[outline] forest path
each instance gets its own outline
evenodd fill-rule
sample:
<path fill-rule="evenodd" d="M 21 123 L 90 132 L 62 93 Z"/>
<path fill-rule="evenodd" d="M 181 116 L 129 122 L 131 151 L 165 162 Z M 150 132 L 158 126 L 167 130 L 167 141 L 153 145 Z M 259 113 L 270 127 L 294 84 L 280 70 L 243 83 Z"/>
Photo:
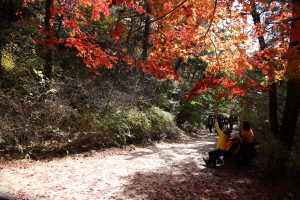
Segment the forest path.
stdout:
<path fill-rule="evenodd" d="M 183 135 L 179 141 L 163 142 L 143 148 L 137 148 L 130 150 L 118 150 L 114 149 L 103 152 L 93 151 L 83 154 L 72 155 L 64 158 L 54 159 L 50 161 L 32 161 L 26 160 L 1 163 L 0 172 L 0 193 L 9 199 L 52 200 L 60 199 L 75 200 L 91 200 L 112 199 L 117 200 L 130 199 L 134 200 L 149 199 L 191 200 L 198 199 L 293 199 L 297 196 L 290 187 L 288 192 L 281 184 L 262 182 L 254 176 L 254 169 L 212 169 L 206 168 L 202 159 L 207 156 L 207 152 L 215 148 L 217 134 L 209 135 L 207 131 L 201 131 L 192 137 Z"/>

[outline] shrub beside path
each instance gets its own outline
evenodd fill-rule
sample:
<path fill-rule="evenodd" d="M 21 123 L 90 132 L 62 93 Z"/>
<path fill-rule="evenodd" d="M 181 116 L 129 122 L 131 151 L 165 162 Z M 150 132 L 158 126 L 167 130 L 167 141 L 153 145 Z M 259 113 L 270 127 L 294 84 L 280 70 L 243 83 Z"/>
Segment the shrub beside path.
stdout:
<path fill-rule="evenodd" d="M 143 148 L 139 147 L 120 149 L 112 149 L 104 151 L 98 151 L 94 150 L 86 153 L 72 155 L 62 158 L 53 159 L 49 161 L 35 161 L 29 160 L 2 162 L 0 168 L 0 195 L 9 199 L 50 200 L 66 199 L 71 200 L 106 200 L 110 199 L 117 200 L 130 199 L 134 200 L 149 199 L 191 200 L 198 199 L 289 199 L 296 199 L 300 197 L 299 192 L 292 186 L 276 182 L 263 181 L 256 173 L 255 168 L 247 169 L 212 169 L 206 168 L 202 159 L 207 156 L 207 152 L 215 148 L 217 135 L 208 135 L 208 131 L 202 131 L 191 136 L 182 135 L 178 140 L 160 142 Z"/>

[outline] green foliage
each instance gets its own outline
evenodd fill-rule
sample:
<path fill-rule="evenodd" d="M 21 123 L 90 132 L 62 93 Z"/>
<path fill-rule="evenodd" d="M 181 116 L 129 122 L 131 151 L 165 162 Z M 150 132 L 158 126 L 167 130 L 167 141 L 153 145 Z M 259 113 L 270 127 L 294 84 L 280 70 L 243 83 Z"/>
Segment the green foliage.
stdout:
<path fill-rule="evenodd" d="M 266 140 L 261 140 L 258 148 L 260 152 L 263 157 L 260 161 L 265 170 L 265 175 L 271 177 L 275 175 L 278 176 L 284 169 L 288 164 L 287 161 L 289 157 L 290 152 L 286 152 L 283 147 L 282 143 L 277 139 L 274 138 L 272 134 L 265 133 L 264 138 Z"/>
<path fill-rule="evenodd" d="M 300 178 L 300 159 L 297 144 L 299 142 L 299 138 L 297 138 L 297 133 L 294 141 L 295 147 L 292 152 L 285 151 L 282 144 L 279 139 L 275 137 L 273 133 L 272 134 L 270 130 L 269 115 L 267 107 L 268 107 L 268 94 L 257 93 L 253 92 L 250 96 L 244 97 L 240 100 L 242 101 L 249 102 L 253 101 L 258 104 L 247 104 L 239 111 L 240 121 L 248 121 L 251 123 L 255 136 L 259 140 L 258 151 L 258 157 L 253 160 L 257 162 L 257 166 L 264 171 L 265 176 L 269 178 L 282 178 L 282 176 L 289 175 L 295 178 Z M 283 102 L 281 99 L 279 102 Z"/>
<path fill-rule="evenodd" d="M 2 52 L 3 54 L 1 60 L 1 65 L 5 71 L 10 71 L 14 69 L 15 65 L 14 60 L 12 54 L 4 51 Z"/>
<path fill-rule="evenodd" d="M 199 127 L 204 119 L 203 120 L 204 116 L 200 113 L 203 113 L 200 111 L 203 111 L 203 106 L 200 102 L 194 101 L 191 102 L 183 104 L 181 108 L 181 112 L 177 115 L 177 122 L 178 124 L 182 124 L 186 122 L 186 121 L 190 123 L 191 125 L 195 127 Z"/>
<path fill-rule="evenodd" d="M 167 137 L 170 138 L 175 136 L 177 132 L 177 128 L 174 122 L 174 118 L 171 114 L 164 111 L 156 107 L 148 108 L 144 110 L 138 110 L 137 107 L 129 107 L 127 108 L 121 107 L 113 109 L 113 110 L 101 120 L 100 127 L 118 142 L 118 144 L 124 144 L 128 142 L 141 143 L 146 143 L 165 138 Z"/>
<path fill-rule="evenodd" d="M 172 138 L 176 135 L 178 130 L 177 127 L 174 122 L 174 115 L 173 115 L 168 112 L 166 112 L 161 109 L 157 107 L 152 107 L 145 110 L 146 115 L 150 121 L 151 123 L 151 128 L 150 132 L 153 139 L 158 140 L 164 138 Z"/>
<path fill-rule="evenodd" d="M 273 133 L 264 133 L 264 140 L 260 140 L 260 143 L 258 147 L 259 151 L 260 158 L 258 161 L 258 166 L 261 166 L 261 170 L 264 170 L 264 175 L 269 178 L 275 179 L 282 178 L 285 176 L 289 176 L 290 178 L 297 179 L 300 177 L 300 162 L 299 155 L 294 151 L 288 151 L 284 150 L 283 144 L 281 143 L 279 139 L 275 139 Z"/>
<path fill-rule="evenodd" d="M 179 108 L 180 112 L 177 116 L 177 123 L 180 124 L 187 122 L 192 125 L 192 127 L 200 129 L 204 129 L 206 125 L 207 116 L 211 115 L 215 116 L 218 114 L 228 117 L 232 111 L 236 114 L 239 109 L 239 106 L 236 100 L 232 100 L 229 104 L 225 98 L 216 100 L 216 96 L 217 88 L 212 88 L 205 92 L 200 95 L 194 100 L 188 103 L 182 101 Z"/>
<path fill-rule="evenodd" d="M 174 81 L 167 79 L 163 80 L 159 80 L 157 83 L 156 94 L 158 98 L 155 99 L 156 102 L 155 102 L 158 106 L 159 107 L 167 111 L 174 111 L 174 110 L 176 106 L 176 101 L 174 101 L 173 96 L 176 92 L 176 89 Z"/>
<path fill-rule="evenodd" d="M 143 107 L 126 105 L 120 106 L 123 101 L 119 101 L 119 106 L 115 106 L 120 94 L 124 99 L 124 93 L 115 92 L 106 101 L 107 93 L 112 92 L 107 89 L 106 94 L 98 93 L 98 90 L 94 90 L 95 85 L 85 81 L 67 81 L 61 82 L 52 80 L 52 83 L 46 86 L 34 81 L 29 83 L 27 79 L 19 79 L 24 85 L 17 84 L 1 95 L 0 106 L 1 113 L 0 118 L 0 139 L 1 144 L 8 148 L 15 146 L 22 155 L 31 156 L 31 148 L 51 146 L 56 143 L 56 148 L 61 148 L 68 152 L 72 149 L 76 151 L 81 149 L 102 148 L 114 146 L 119 146 L 131 143 L 148 143 L 165 138 L 171 138 L 176 135 L 177 129 L 173 115 L 157 107 L 151 106 L 147 106 Z"/>
<path fill-rule="evenodd" d="M 133 138 L 138 139 L 137 137 L 139 133 L 147 136 L 149 127 L 150 127 L 149 122 L 144 114 L 140 112 L 135 108 L 127 108 L 119 107 L 121 108 L 116 108 L 111 111 L 110 112 L 110 113 L 103 118 L 100 125 L 103 129 L 103 131 L 107 132 L 113 139 L 114 140 L 116 140 L 118 144 L 125 144 L 129 141 L 131 143 Z"/>
<path fill-rule="evenodd" d="M 20 153 L 21 151 L 22 155 L 24 153 L 23 150 L 22 146 L 21 146 L 17 137 L 13 137 L 14 142 L 15 140 L 15 145 L 16 145 Z"/>

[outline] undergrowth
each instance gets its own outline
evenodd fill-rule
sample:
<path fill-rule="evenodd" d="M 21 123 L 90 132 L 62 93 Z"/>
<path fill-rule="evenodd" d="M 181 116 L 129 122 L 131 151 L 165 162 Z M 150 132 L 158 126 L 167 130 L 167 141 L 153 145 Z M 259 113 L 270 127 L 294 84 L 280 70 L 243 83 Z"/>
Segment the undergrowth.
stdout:
<path fill-rule="evenodd" d="M 75 153 L 86 150 L 114 147 L 118 147 L 129 144 L 148 144 L 160 139 L 175 137 L 178 131 L 173 115 L 155 106 L 143 106 L 131 104 L 126 104 L 127 95 L 118 91 L 110 93 L 109 97 L 95 89 L 95 85 L 86 82 L 78 81 L 77 83 L 59 82 L 54 82 L 49 86 L 30 85 L 31 87 L 25 85 L 21 87 L 11 89 L 5 93 L 0 94 L 0 152 L 2 155 L 2 159 L 21 158 L 32 158 L 37 157 L 36 154 L 45 154 L 57 153 L 62 154 Z"/>
<path fill-rule="evenodd" d="M 240 124 L 243 121 L 249 121 L 251 124 L 256 138 L 259 142 L 257 149 L 258 154 L 254 160 L 256 163 L 255 167 L 259 170 L 261 170 L 264 177 L 268 179 L 272 179 L 278 180 L 287 178 L 288 179 L 300 179 L 300 160 L 298 147 L 299 143 L 299 137 L 296 136 L 300 134 L 299 133 L 299 128 L 298 128 L 294 142 L 294 146 L 292 151 L 286 151 L 283 146 L 278 137 L 275 136 L 270 130 L 270 125 L 268 119 L 268 112 L 266 112 L 265 107 L 268 106 L 261 102 L 259 105 L 249 105 L 242 109 L 240 115 Z"/>

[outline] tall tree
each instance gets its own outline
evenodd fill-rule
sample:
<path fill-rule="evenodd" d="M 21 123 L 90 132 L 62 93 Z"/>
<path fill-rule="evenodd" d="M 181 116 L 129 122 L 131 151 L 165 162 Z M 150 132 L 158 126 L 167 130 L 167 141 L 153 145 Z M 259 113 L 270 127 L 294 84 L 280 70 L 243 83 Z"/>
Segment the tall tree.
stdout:
<path fill-rule="evenodd" d="M 149 15 L 146 15 L 145 24 L 143 39 L 143 44 L 142 59 L 145 60 L 147 59 L 149 44 L 150 29 L 151 23 L 150 18 L 150 11 L 151 13 L 150 7 L 146 1 L 145 6 L 146 14 L 149 14 Z"/>
<path fill-rule="evenodd" d="M 45 19 L 45 25 L 46 41 L 50 42 L 47 44 L 46 42 L 45 49 L 46 53 L 45 54 L 45 60 L 44 73 L 45 77 L 46 77 L 51 80 L 52 78 L 52 61 L 53 57 L 52 53 L 53 49 L 50 47 L 54 44 L 51 44 L 51 37 L 54 37 L 53 31 L 51 25 L 51 20 L 53 20 L 52 8 L 53 4 L 53 0 L 46 0 L 46 5 L 45 12 L 46 10 Z"/>
<path fill-rule="evenodd" d="M 292 148 L 294 138 L 297 126 L 299 114 L 300 104 L 300 74 L 299 70 L 300 66 L 300 1 L 296 0 L 291 0 L 292 14 L 292 19 L 290 36 L 290 40 L 289 51 L 287 52 L 288 60 L 288 64 L 286 72 L 286 76 L 289 78 L 287 84 L 287 91 L 286 102 L 282 120 L 280 131 L 280 138 L 283 143 L 286 150 L 291 150 Z"/>
<path fill-rule="evenodd" d="M 167 78 L 175 80 L 179 80 L 178 67 L 175 61 L 186 62 L 190 59 L 198 59 L 204 63 L 208 63 L 203 76 L 205 78 L 196 83 L 194 88 L 185 98 L 189 100 L 206 91 L 209 87 L 221 86 L 217 97 L 230 96 L 229 100 L 246 95 L 248 90 L 257 89 L 264 92 L 264 86 L 247 76 L 247 71 L 258 68 L 249 63 L 247 50 L 250 46 L 247 30 L 248 26 L 247 20 L 252 10 L 248 0 L 235 5 L 231 1 L 223 0 L 214 1 L 208 0 L 169 0 L 165 1 L 157 0 L 145 0 L 147 7 L 142 7 L 137 1 L 127 0 L 101 1 L 87 0 L 65 1 L 47 0 L 46 10 L 51 11 L 46 14 L 44 30 L 48 35 L 47 40 L 39 40 L 48 48 L 47 44 L 55 45 L 61 43 L 67 47 L 77 49 L 77 54 L 91 71 L 97 74 L 99 68 L 111 68 L 119 62 L 141 68 L 143 72 L 156 75 L 158 79 Z M 280 73 L 281 78 L 289 78 L 286 109 L 279 135 L 286 145 L 291 145 L 291 139 L 294 134 L 299 110 L 297 98 L 298 80 L 299 76 L 297 69 L 299 64 L 296 58 L 299 54 L 297 39 L 298 30 L 298 5 L 296 0 L 291 0 L 294 16 L 291 31 L 291 44 L 288 53 L 281 53 L 286 51 L 284 42 L 278 44 L 278 48 L 265 48 L 263 44 L 265 59 L 280 57 L 285 54 L 288 59 L 285 77 Z M 143 39 L 139 44 L 139 48 L 134 59 L 129 55 L 124 53 L 127 49 L 116 48 L 112 45 L 119 45 L 127 42 L 123 41 L 128 39 L 130 34 L 128 27 L 136 18 L 123 18 L 103 32 L 109 33 L 109 38 L 115 41 L 111 46 L 103 48 L 99 42 L 97 32 L 90 29 L 92 25 L 91 21 L 101 21 L 104 16 L 110 16 L 114 8 L 121 5 L 140 14 L 146 20 L 140 22 L 142 28 L 137 30 L 144 30 Z M 62 24 L 65 30 L 63 41 L 53 37 L 51 20 L 52 16 L 61 16 L 65 16 Z M 271 70 L 271 66 L 263 65 L 262 71 Z M 47 74 L 50 74 L 50 67 L 48 66 Z M 288 130 L 290 135 L 282 134 Z M 288 116 L 293 117 L 293 120 L 289 121 Z M 258 2 L 265 2 L 265 0 L 258 0 Z M 48 63 L 51 61 L 50 53 Z M 273 76 L 270 72 L 269 79 Z M 289 112 L 296 109 L 296 112 Z M 281 32 L 277 33 L 283 36 Z M 282 52 L 277 54 L 273 52 Z"/>
<path fill-rule="evenodd" d="M 275 136 L 279 137 L 279 127 L 278 123 L 277 106 L 277 86 L 276 82 L 274 82 L 269 85 L 270 89 L 269 94 L 269 114 L 270 128 L 271 132 L 273 132 Z M 254 24 L 257 32 L 261 32 L 261 16 L 260 18 L 261 13 L 257 11 L 257 6 L 254 0 L 250 0 L 251 8 L 251 13 Z M 257 35 L 260 48 L 260 51 L 264 51 L 266 48 L 266 43 L 263 34 L 258 33 L 258 35 Z M 273 73 L 272 71 L 269 73 Z M 269 59 L 264 59 L 267 60 Z"/>

